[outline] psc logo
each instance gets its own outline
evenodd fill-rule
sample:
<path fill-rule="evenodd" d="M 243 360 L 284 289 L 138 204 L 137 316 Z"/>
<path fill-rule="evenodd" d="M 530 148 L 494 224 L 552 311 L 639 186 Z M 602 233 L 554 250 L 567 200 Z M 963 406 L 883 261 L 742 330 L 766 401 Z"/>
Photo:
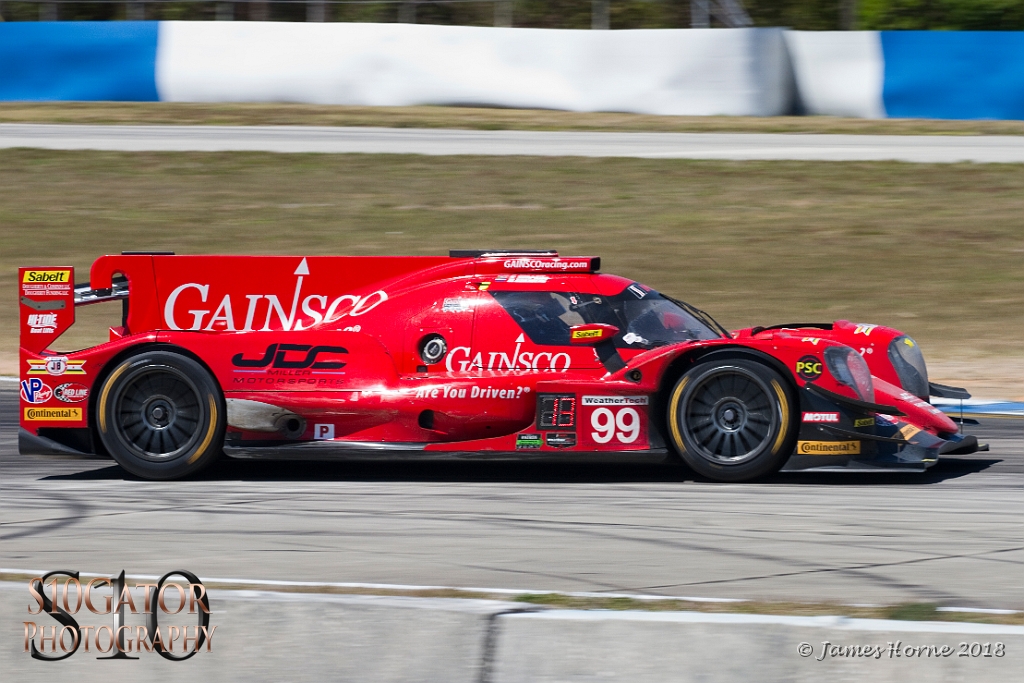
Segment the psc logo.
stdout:
<path fill-rule="evenodd" d="M 796 364 L 796 372 L 799 377 L 809 382 L 813 382 L 821 376 L 823 371 L 823 365 L 820 359 L 810 354 L 799 359 Z"/>

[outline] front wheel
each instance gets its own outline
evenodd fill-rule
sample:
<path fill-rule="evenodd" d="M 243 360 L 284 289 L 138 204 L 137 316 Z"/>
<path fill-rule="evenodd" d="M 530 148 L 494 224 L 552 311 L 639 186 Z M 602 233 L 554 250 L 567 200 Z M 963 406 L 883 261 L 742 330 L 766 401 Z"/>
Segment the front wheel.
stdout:
<path fill-rule="evenodd" d="M 218 386 L 207 370 L 194 360 L 176 353 L 154 349 L 125 359 L 114 368 L 104 383 L 96 407 L 100 437 L 112 457 L 127 471 L 144 479 L 163 480 L 174 479 L 194 474 L 209 465 L 221 454 L 225 425 L 225 418 Z"/>
<path fill-rule="evenodd" d="M 724 359 L 698 364 L 679 379 L 670 396 L 667 420 L 673 444 L 680 457 L 697 473 L 716 480 L 734 482 L 754 479 L 778 471 L 792 453 L 797 430 L 793 423 L 795 403 L 778 373 L 763 364 L 747 360 Z"/>

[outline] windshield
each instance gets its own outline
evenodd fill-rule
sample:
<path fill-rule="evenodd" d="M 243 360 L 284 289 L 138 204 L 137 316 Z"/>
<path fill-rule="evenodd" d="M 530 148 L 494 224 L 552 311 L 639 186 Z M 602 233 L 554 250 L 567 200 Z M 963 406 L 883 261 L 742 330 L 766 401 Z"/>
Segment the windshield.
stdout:
<path fill-rule="evenodd" d="M 604 296 L 571 292 L 511 292 L 491 291 L 494 298 L 512 316 L 534 343 L 546 345 L 569 345 L 569 329 L 574 326 L 592 323 L 615 325 L 620 331 L 615 340 L 615 346 L 622 348 L 647 349 L 679 342 L 720 338 L 729 334 L 705 313 L 687 304 L 673 300 L 637 283 L 633 283 L 618 295 Z"/>

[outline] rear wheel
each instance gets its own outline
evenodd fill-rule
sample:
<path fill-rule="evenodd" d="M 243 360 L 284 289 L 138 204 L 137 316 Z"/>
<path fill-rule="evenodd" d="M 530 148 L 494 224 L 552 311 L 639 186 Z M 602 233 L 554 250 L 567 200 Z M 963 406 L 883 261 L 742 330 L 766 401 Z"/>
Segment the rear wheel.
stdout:
<path fill-rule="evenodd" d="M 670 396 L 667 418 L 673 445 L 683 460 L 699 474 L 721 481 L 743 481 L 757 478 L 778 471 L 792 453 L 797 430 L 793 423 L 795 403 L 778 373 L 762 364 L 749 360 L 723 359 L 699 364 L 686 373 L 676 384 Z"/>
<path fill-rule="evenodd" d="M 167 351 L 155 350 L 130 357 L 116 366 L 104 383 L 96 407 L 100 436 L 108 451 L 123 468 L 139 477 L 160 480 L 180 478 L 198 472 L 213 462 L 222 451 L 225 423 L 219 388 L 206 369 L 188 357 Z"/>

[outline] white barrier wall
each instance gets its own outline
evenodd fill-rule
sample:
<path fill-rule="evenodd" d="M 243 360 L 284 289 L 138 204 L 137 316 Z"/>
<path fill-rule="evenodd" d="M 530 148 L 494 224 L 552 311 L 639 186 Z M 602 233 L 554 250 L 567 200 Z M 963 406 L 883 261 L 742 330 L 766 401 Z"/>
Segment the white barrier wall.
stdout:
<path fill-rule="evenodd" d="M 784 36 L 793 65 L 800 100 L 805 114 L 868 118 L 884 118 L 886 114 L 883 98 L 885 61 L 879 32 L 811 32 L 789 31 Z"/>
<path fill-rule="evenodd" d="M 164 683 L 206 681 L 221 683 L 536 683 L 600 682 L 605 683 L 857 683 L 1012 683 L 1024 669 L 1024 626 L 728 614 L 545 610 L 521 603 L 480 600 L 210 590 L 211 627 L 216 626 L 209 649 L 184 662 L 169 662 L 153 652 L 133 653 L 139 660 L 109 661 L 94 646 L 112 648 L 111 638 L 90 629 L 91 651 L 81 648 L 64 661 L 48 662 L 33 659 L 26 650 L 24 621 L 45 625 L 50 633 L 57 622 L 48 615 L 30 615 L 27 608 L 34 603 L 24 583 L 0 582 L 0 615 L 5 616 L 0 644 L 0 668 L 6 680 L 24 683 L 71 681 L 78 683 Z M 113 616 L 93 614 L 82 607 L 75 613 L 80 626 L 111 627 Z M 161 616 L 161 625 L 197 623 L 184 613 L 175 617 Z M 146 623 L 143 615 L 125 612 L 128 628 Z M 843 650 L 823 653 L 824 641 Z"/>
<path fill-rule="evenodd" d="M 767 116 L 788 113 L 794 100 L 792 74 L 782 29 L 746 29 L 587 31 L 396 24 L 336 24 L 244 22 L 160 22 L 155 80 L 161 101 L 273 101 L 386 106 L 431 105 L 469 105 L 585 111 L 614 111 L 666 115 L 734 115 Z"/>

